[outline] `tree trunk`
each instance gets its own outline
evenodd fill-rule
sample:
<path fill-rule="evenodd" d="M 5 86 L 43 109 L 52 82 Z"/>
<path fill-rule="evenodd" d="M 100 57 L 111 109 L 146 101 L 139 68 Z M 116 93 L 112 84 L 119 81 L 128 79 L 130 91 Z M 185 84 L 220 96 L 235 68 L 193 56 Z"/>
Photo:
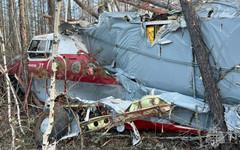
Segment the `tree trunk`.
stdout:
<path fill-rule="evenodd" d="M 14 37 L 14 44 L 18 46 L 15 46 L 15 48 L 17 48 L 13 50 L 16 50 L 17 49 L 20 53 L 22 51 L 22 47 L 21 42 L 19 30 L 20 26 L 19 25 L 19 20 L 17 20 L 17 16 L 16 18 L 17 13 L 16 11 L 12 11 L 11 16 L 12 14 L 13 22 L 13 28 L 14 26 L 13 30 L 14 34 L 13 33 Z M 11 10 L 17 10 L 16 6 L 13 0 L 9 0 L 9 2 L 12 1 Z"/>
<path fill-rule="evenodd" d="M 4 13 L 3 7 L 3 3 L 4 2 L 0 1 L 0 15 L 1 13 L 0 17 L 1 23 L 0 25 L 2 26 L 3 32 L 2 31 L 3 37 L 4 42 L 5 40 L 5 36 L 6 38 L 5 34 L 4 30 L 5 31 L 4 15 L 3 13 Z"/>
<path fill-rule="evenodd" d="M 47 20 L 45 19 L 43 19 L 44 33 L 45 35 L 47 32 Z M 45 2 L 44 0 L 43 5 L 43 14 L 45 14 L 46 13 Z"/>
<path fill-rule="evenodd" d="M 202 76 L 204 87 L 205 87 L 206 97 L 209 103 L 210 109 L 212 114 L 213 114 L 216 130 L 219 136 L 225 136 L 221 138 L 224 140 L 219 142 L 222 143 L 228 142 L 227 129 L 226 123 L 224 117 L 224 108 L 221 102 L 221 98 L 219 94 L 219 92 L 214 76 L 214 74 L 211 68 L 208 52 L 206 50 L 204 42 L 201 34 L 200 23 L 199 19 L 193 7 L 192 6 L 192 2 L 190 2 L 186 0 L 180 0 L 181 5 L 184 16 L 187 23 L 187 25 L 191 38 L 194 53 L 196 54 L 197 61 L 199 66 L 200 72 Z"/>
<path fill-rule="evenodd" d="M 37 9 L 36 12 L 37 19 L 36 17 L 37 21 L 36 20 L 37 23 L 37 35 L 40 35 L 41 34 L 41 30 L 40 17 L 40 15 L 41 17 L 40 12 L 41 0 L 39 0 L 36 5 L 37 8 L 35 9 Z M 39 1 L 40 3 L 40 4 L 38 3 Z"/>
<path fill-rule="evenodd" d="M 54 26 L 54 31 L 53 49 L 52 58 L 53 58 L 52 62 L 52 66 L 51 83 L 51 88 L 50 99 L 49 104 L 50 102 L 49 111 L 50 109 L 49 116 L 49 122 L 46 131 L 43 135 L 43 139 L 42 148 L 43 150 L 47 150 L 49 145 L 48 140 L 49 136 L 51 133 L 53 128 L 54 122 L 54 110 L 56 95 L 56 80 L 57 64 L 57 60 L 58 42 L 58 30 L 59 24 L 60 14 L 62 3 L 62 1 L 60 0 L 58 0 L 58 5 L 57 9 L 55 13 Z"/>
<path fill-rule="evenodd" d="M 34 23 L 34 35 L 38 35 L 38 30 L 37 32 L 38 27 L 36 26 L 38 26 L 37 19 L 38 15 L 37 17 L 37 8 L 36 8 L 38 4 L 37 3 L 36 1 L 33 1 L 32 6 L 33 4 L 33 11 L 34 21 L 33 19 Z"/>
<path fill-rule="evenodd" d="M 33 2 L 31 1 L 29 1 L 27 7 L 27 9 L 29 13 L 26 14 L 26 17 L 28 21 L 27 22 L 28 26 L 27 27 L 28 31 L 32 31 L 33 29 L 34 22 L 32 21 L 34 20 L 33 16 L 34 16 L 33 10 L 32 6 L 33 8 Z M 29 42 L 30 40 L 34 35 L 33 32 L 29 32 L 28 37 Z"/>
<path fill-rule="evenodd" d="M 55 5 L 54 0 L 48 0 L 48 13 L 49 15 L 54 17 L 55 15 L 54 16 L 55 12 L 54 14 L 55 10 Z M 49 32 L 52 33 L 54 32 L 54 19 L 55 18 L 49 20 Z"/>
<path fill-rule="evenodd" d="M 72 18 L 71 11 L 71 0 L 68 0 L 68 14 L 67 16 L 70 20 Z"/>
<path fill-rule="evenodd" d="M 40 1 L 40 6 L 39 4 L 40 10 L 40 12 L 38 14 L 40 21 L 40 34 L 44 34 L 44 27 L 43 18 L 41 16 L 43 15 L 40 15 L 44 13 L 43 8 L 43 3 L 45 3 L 41 0 Z"/>
<path fill-rule="evenodd" d="M 9 40 L 8 45 L 9 49 L 13 49 L 16 50 L 16 46 L 15 42 L 16 44 L 16 39 L 14 35 L 17 33 L 15 32 L 14 31 L 14 25 L 13 21 L 14 21 L 13 15 L 14 17 L 13 10 L 14 12 L 13 7 L 13 5 L 12 0 L 9 0 L 8 3 L 8 11 L 9 21 L 8 19 L 9 23 L 8 21 L 9 25 Z"/>
<path fill-rule="evenodd" d="M 118 11 L 121 12 L 121 9 L 117 0 L 114 0 L 114 2 Z"/>
<path fill-rule="evenodd" d="M 25 0 L 19 0 L 20 14 L 20 28 L 21 40 L 22 54 L 22 58 L 23 74 L 23 78 L 25 83 L 24 83 L 27 88 L 28 84 L 28 64 L 27 47 L 27 32 L 26 27 L 25 10 Z"/>

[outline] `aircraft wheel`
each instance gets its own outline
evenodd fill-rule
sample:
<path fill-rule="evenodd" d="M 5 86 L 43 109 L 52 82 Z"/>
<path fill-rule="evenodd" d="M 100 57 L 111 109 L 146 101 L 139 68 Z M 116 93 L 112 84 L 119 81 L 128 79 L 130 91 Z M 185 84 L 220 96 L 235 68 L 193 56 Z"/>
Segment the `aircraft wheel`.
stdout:
<path fill-rule="evenodd" d="M 60 105 L 56 105 L 54 109 L 54 122 L 52 131 L 50 135 L 49 136 L 49 141 L 50 139 L 54 139 L 58 140 L 62 137 L 68 133 L 68 128 L 70 124 L 68 113 L 64 108 L 59 106 Z M 41 147 L 43 139 L 43 135 L 46 131 L 48 125 L 49 117 L 49 110 L 45 111 L 39 116 L 39 117 L 36 123 L 36 125 L 34 129 L 34 135 L 35 141 L 38 147 Z"/>

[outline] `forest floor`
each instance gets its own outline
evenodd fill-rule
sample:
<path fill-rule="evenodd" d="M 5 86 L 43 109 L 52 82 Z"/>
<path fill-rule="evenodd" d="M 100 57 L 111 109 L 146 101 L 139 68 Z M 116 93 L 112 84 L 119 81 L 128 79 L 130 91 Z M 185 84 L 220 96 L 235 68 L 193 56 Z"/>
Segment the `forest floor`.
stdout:
<path fill-rule="evenodd" d="M 84 135 L 84 150 L 86 149 L 93 150 L 97 149 L 118 150 L 125 150 L 129 149 L 133 150 L 142 149 L 149 149 L 172 150 L 176 150 L 183 149 L 181 150 L 204 149 L 210 149 L 208 144 L 203 146 L 205 147 L 200 147 L 200 143 L 199 140 L 187 141 L 189 140 L 180 140 L 166 139 L 169 137 L 175 137 L 179 136 L 184 137 L 190 137 L 185 133 L 170 133 L 158 131 L 150 130 L 145 130 L 139 131 L 142 139 L 142 143 L 137 146 L 132 146 L 132 138 L 130 135 L 130 131 L 126 130 L 122 133 L 117 132 L 114 128 L 104 136 L 101 136 L 101 132 L 97 132 Z M 42 111 L 33 103 L 31 101 L 28 107 L 27 113 L 21 109 L 21 121 L 25 134 L 21 133 L 18 124 L 17 120 L 13 120 L 15 127 L 16 136 L 15 143 L 17 150 L 41 149 L 35 143 L 33 130 L 36 124 L 38 118 Z M 11 149 L 11 140 L 12 142 L 11 130 L 8 119 L 8 106 L 6 100 L 0 99 L 0 150 L 6 150 Z M 81 141 L 79 135 L 78 137 L 70 138 L 62 141 L 57 144 L 57 149 L 64 150 L 76 149 L 76 150 L 81 148 Z M 17 110 L 13 108 L 12 112 L 12 116 L 17 116 Z M 234 147 L 233 149 L 240 149 L 240 145 L 232 143 Z M 198 136 L 190 136 L 194 138 Z"/>

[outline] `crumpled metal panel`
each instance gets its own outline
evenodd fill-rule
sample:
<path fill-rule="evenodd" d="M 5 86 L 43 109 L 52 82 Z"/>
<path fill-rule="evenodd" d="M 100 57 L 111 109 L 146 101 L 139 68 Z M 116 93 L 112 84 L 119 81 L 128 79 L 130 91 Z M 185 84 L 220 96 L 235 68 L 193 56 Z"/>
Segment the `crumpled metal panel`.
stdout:
<path fill-rule="evenodd" d="M 199 128 L 205 131 L 209 131 L 210 132 L 214 130 L 213 124 L 213 117 L 210 113 L 209 105 L 202 99 L 197 98 L 197 99 L 190 96 L 187 96 L 179 93 L 173 92 L 169 92 L 156 89 L 149 88 L 138 84 L 127 78 L 119 74 L 117 74 L 116 79 L 122 84 L 125 89 L 128 89 L 132 91 L 132 93 L 139 93 L 138 97 L 139 97 L 152 94 L 155 95 L 169 104 L 173 104 L 174 105 L 172 115 L 170 112 L 170 117 L 164 117 L 163 119 L 169 120 L 173 121 L 182 125 L 190 126 L 195 128 Z M 240 107 L 236 105 L 224 105 L 225 109 L 225 119 L 229 130 L 234 132 L 236 133 L 240 133 L 240 130 L 236 129 L 240 127 L 240 118 L 238 112 L 240 109 Z M 194 116 L 195 113 L 198 113 L 199 125 L 197 124 L 196 119 Z M 130 100 L 134 100 L 134 96 L 128 98 L 133 98 Z M 155 121 L 161 123 L 161 118 L 159 121 Z M 142 92 L 137 92 L 137 91 L 141 91 Z"/>
<path fill-rule="evenodd" d="M 132 103 L 132 101 L 117 99 L 113 97 L 109 97 L 102 99 L 98 101 L 99 103 L 104 105 L 105 107 L 109 107 L 117 113 L 120 114 L 120 113 L 124 113 L 127 109 Z"/>
<path fill-rule="evenodd" d="M 230 68 L 235 66 L 240 63 L 239 58 L 240 53 L 239 49 L 240 45 L 239 39 L 240 29 L 240 15 L 238 15 L 233 18 L 216 19 L 214 18 L 208 21 L 202 21 L 201 27 L 204 40 L 207 46 L 213 57 L 210 56 L 211 60 L 217 64 L 211 63 L 215 68 L 215 75 L 218 76 L 222 74 Z M 221 88 L 220 93 L 222 97 L 226 101 L 231 104 L 234 103 L 239 103 L 240 97 L 239 90 L 240 92 L 240 87 L 235 83 L 240 81 L 240 70 L 236 69 L 228 74 L 225 78 L 218 83 L 218 87 Z M 197 76 L 196 81 L 198 86 L 199 94 L 203 95 L 203 84 L 199 84 L 203 81 L 199 78 L 200 74 L 198 70 L 196 76 Z M 232 9 L 232 7 L 221 6 L 227 13 L 229 9 Z M 236 8 L 235 11 L 239 11 Z"/>
<path fill-rule="evenodd" d="M 98 25 L 90 28 L 83 28 L 79 29 L 79 32 L 82 36 L 91 54 L 103 65 L 110 65 L 115 63 L 115 67 L 136 80 L 140 85 L 166 91 L 177 92 L 187 95 L 193 96 L 195 93 L 198 98 L 204 98 L 205 94 L 201 75 L 195 61 L 193 64 L 193 59 L 191 44 L 191 40 L 187 28 L 179 27 L 176 31 L 174 30 L 165 34 L 162 38 L 173 42 L 172 43 L 162 44 L 157 43 L 152 46 L 146 35 L 142 35 L 143 30 L 145 33 L 145 27 L 143 23 L 137 21 L 133 23 L 127 22 L 125 18 L 126 14 L 137 17 L 136 13 L 105 13 L 101 15 Z M 228 1 L 220 0 L 222 1 L 205 3 L 198 7 L 209 11 L 216 7 L 219 11 L 215 11 L 206 18 L 206 14 L 203 10 L 198 12 L 201 17 L 201 28 L 204 40 L 209 51 L 211 52 L 210 59 L 217 80 L 221 74 L 222 74 L 230 68 L 240 63 L 238 57 L 240 53 L 238 49 L 240 47 L 240 43 L 238 40 L 238 36 L 240 33 L 240 15 L 236 14 L 233 18 L 229 17 L 220 17 L 223 12 L 231 14 L 238 11 L 239 1 L 234 1 L 235 6 L 233 7 L 233 3 L 224 4 Z M 219 82 L 220 93 L 225 102 L 232 103 L 237 103 L 240 99 L 240 87 L 235 83 L 240 81 L 239 70 L 235 70 L 228 74 L 224 79 Z M 104 21 L 106 17 L 111 23 L 111 28 L 108 27 L 108 23 Z M 99 55 L 94 55 L 96 53 Z"/>
<path fill-rule="evenodd" d="M 210 110 L 208 105 L 200 99 L 194 99 L 193 97 L 187 96 L 174 92 L 167 92 L 159 95 L 159 98 L 169 103 L 171 103 L 175 104 L 180 107 L 186 108 L 190 110 L 195 111 L 197 110 L 198 113 L 206 113 Z M 197 109 L 196 107 L 197 105 Z"/>
<path fill-rule="evenodd" d="M 141 23 L 136 23 L 132 24 L 128 23 L 122 18 L 116 18 L 110 13 L 104 13 L 101 18 L 111 16 L 112 21 L 112 26 L 109 32 L 107 25 L 103 23 L 96 28 L 96 27 L 81 30 L 82 36 L 88 48 L 90 53 L 103 65 L 111 65 L 114 60 L 116 63 L 116 67 L 121 69 L 128 74 L 135 77 L 137 81 L 146 86 L 169 91 L 177 91 L 188 94 L 193 95 L 191 82 L 190 82 L 192 66 L 191 67 L 192 57 L 191 50 L 188 52 L 191 47 L 190 43 L 187 43 L 190 39 L 188 32 L 183 34 L 179 29 L 175 34 L 170 33 L 165 36 L 168 39 L 175 42 L 165 45 L 161 46 L 157 44 L 152 47 L 150 42 L 146 37 L 141 35 L 143 24 Z M 178 72 L 181 77 L 181 81 L 172 74 L 171 76 L 172 72 Z M 98 52 L 101 51 L 98 55 L 93 55 Z M 170 86 L 168 85 L 174 83 L 174 86 Z M 184 61 L 189 59 L 189 62 Z"/>
<path fill-rule="evenodd" d="M 198 15 L 202 18 L 206 19 L 215 18 L 221 19 L 226 18 L 233 18 L 239 15 L 240 5 L 239 0 L 230 0 L 232 1 L 226 0 L 208 0 L 207 2 L 203 3 L 204 2 L 196 3 L 196 9 L 198 13 Z M 209 17 L 209 12 L 212 11 L 211 15 Z M 202 3 L 204 4 L 201 4 Z"/>
<path fill-rule="evenodd" d="M 78 83 L 71 81 L 70 80 L 67 84 L 67 89 L 71 89 L 68 93 L 70 97 L 78 97 L 82 99 L 93 100 L 97 100 L 111 96 L 113 96 L 117 98 L 125 99 L 125 94 L 124 90 L 122 86 L 104 84 L 100 84 L 83 82 L 78 82 Z M 50 92 L 49 90 L 51 85 L 50 83 L 50 79 L 36 78 L 34 78 L 32 84 L 31 89 L 42 102 L 44 102 L 50 97 L 47 93 L 42 91 L 48 91 L 49 94 Z M 64 80 L 57 80 L 56 83 L 56 91 L 59 93 L 63 93 L 65 92 L 64 87 L 65 83 Z"/>
<path fill-rule="evenodd" d="M 122 84 L 125 91 L 125 99 L 131 100 L 140 98 L 152 92 L 159 95 L 159 97 L 169 103 L 175 103 L 174 111 L 180 112 L 175 114 L 169 119 L 177 123 L 194 127 L 198 127 L 196 120 L 193 116 L 194 113 L 199 113 L 198 117 L 200 121 L 199 125 L 201 129 L 209 131 L 213 130 L 213 124 L 212 117 L 209 112 L 209 105 L 202 100 L 205 98 L 205 93 L 201 75 L 198 66 L 193 57 L 190 36 L 187 27 L 179 26 L 178 30 L 173 30 L 163 34 L 159 40 L 164 39 L 171 41 L 164 44 L 158 42 L 152 45 L 146 36 L 144 23 L 138 22 L 128 22 L 124 17 L 126 13 L 105 13 L 101 15 L 98 25 L 88 28 L 80 28 L 79 31 L 88 48 L 90 53 L 104 66 L 115 73 L 117 81 Z M 201 20 L 201 27 L 203 38 L 210 55 L 209 56 L 216 80 L 226 71 L 240 63 L 239 59 L 240 53 L 239 49 L 240 45 L 239 39 L 240 29 L 240 19 L 239 10 L 240 2 L 236 0 L 230 2 L 225 0 L 212 1 L 195 6 Z M 240 86 L 235 84 L 240 81 L 240 71 L 237 67 L 234 70 L 226 75 L 223 80 L 219 81 L 218 85 L 223 102 L 231 105 L 224 105 L 226 121 L 229 130 L 239 133 L 239 124 L 240 118 L 235 108 L 240 101 Z M 127 13 L 129 16 L 133 15 L 138 16 L 136 13 Z M 107 23 L 104 18 L 107 18 Z"/>

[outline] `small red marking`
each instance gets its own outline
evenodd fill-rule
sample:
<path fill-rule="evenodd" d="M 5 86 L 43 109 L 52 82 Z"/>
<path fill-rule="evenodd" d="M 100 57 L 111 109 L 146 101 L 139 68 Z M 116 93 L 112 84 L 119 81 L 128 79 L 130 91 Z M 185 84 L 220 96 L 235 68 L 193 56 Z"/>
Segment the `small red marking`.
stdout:
<path fill-rule="evenodd" d="M 138 120 L 134 121 L 134 122 L 138 130 L 147 129 L 157 130 L 161 130 L 169 132 L 182 133 L 186 133 L 194 135 L 197 135 L 198 134 L 198 130 L 193 128 L 192 129 L 186 126 L 182 126 L 174 124 L 175 123 L 169 124 L 159 123 L 143 120 Z M 130 129 L 131 131 L 132 127 L 130 125 L 126 124 L 125 125 L 126 129 Z M 204 134 L 204 131 L 201 131 L 201 134 Z"/>

